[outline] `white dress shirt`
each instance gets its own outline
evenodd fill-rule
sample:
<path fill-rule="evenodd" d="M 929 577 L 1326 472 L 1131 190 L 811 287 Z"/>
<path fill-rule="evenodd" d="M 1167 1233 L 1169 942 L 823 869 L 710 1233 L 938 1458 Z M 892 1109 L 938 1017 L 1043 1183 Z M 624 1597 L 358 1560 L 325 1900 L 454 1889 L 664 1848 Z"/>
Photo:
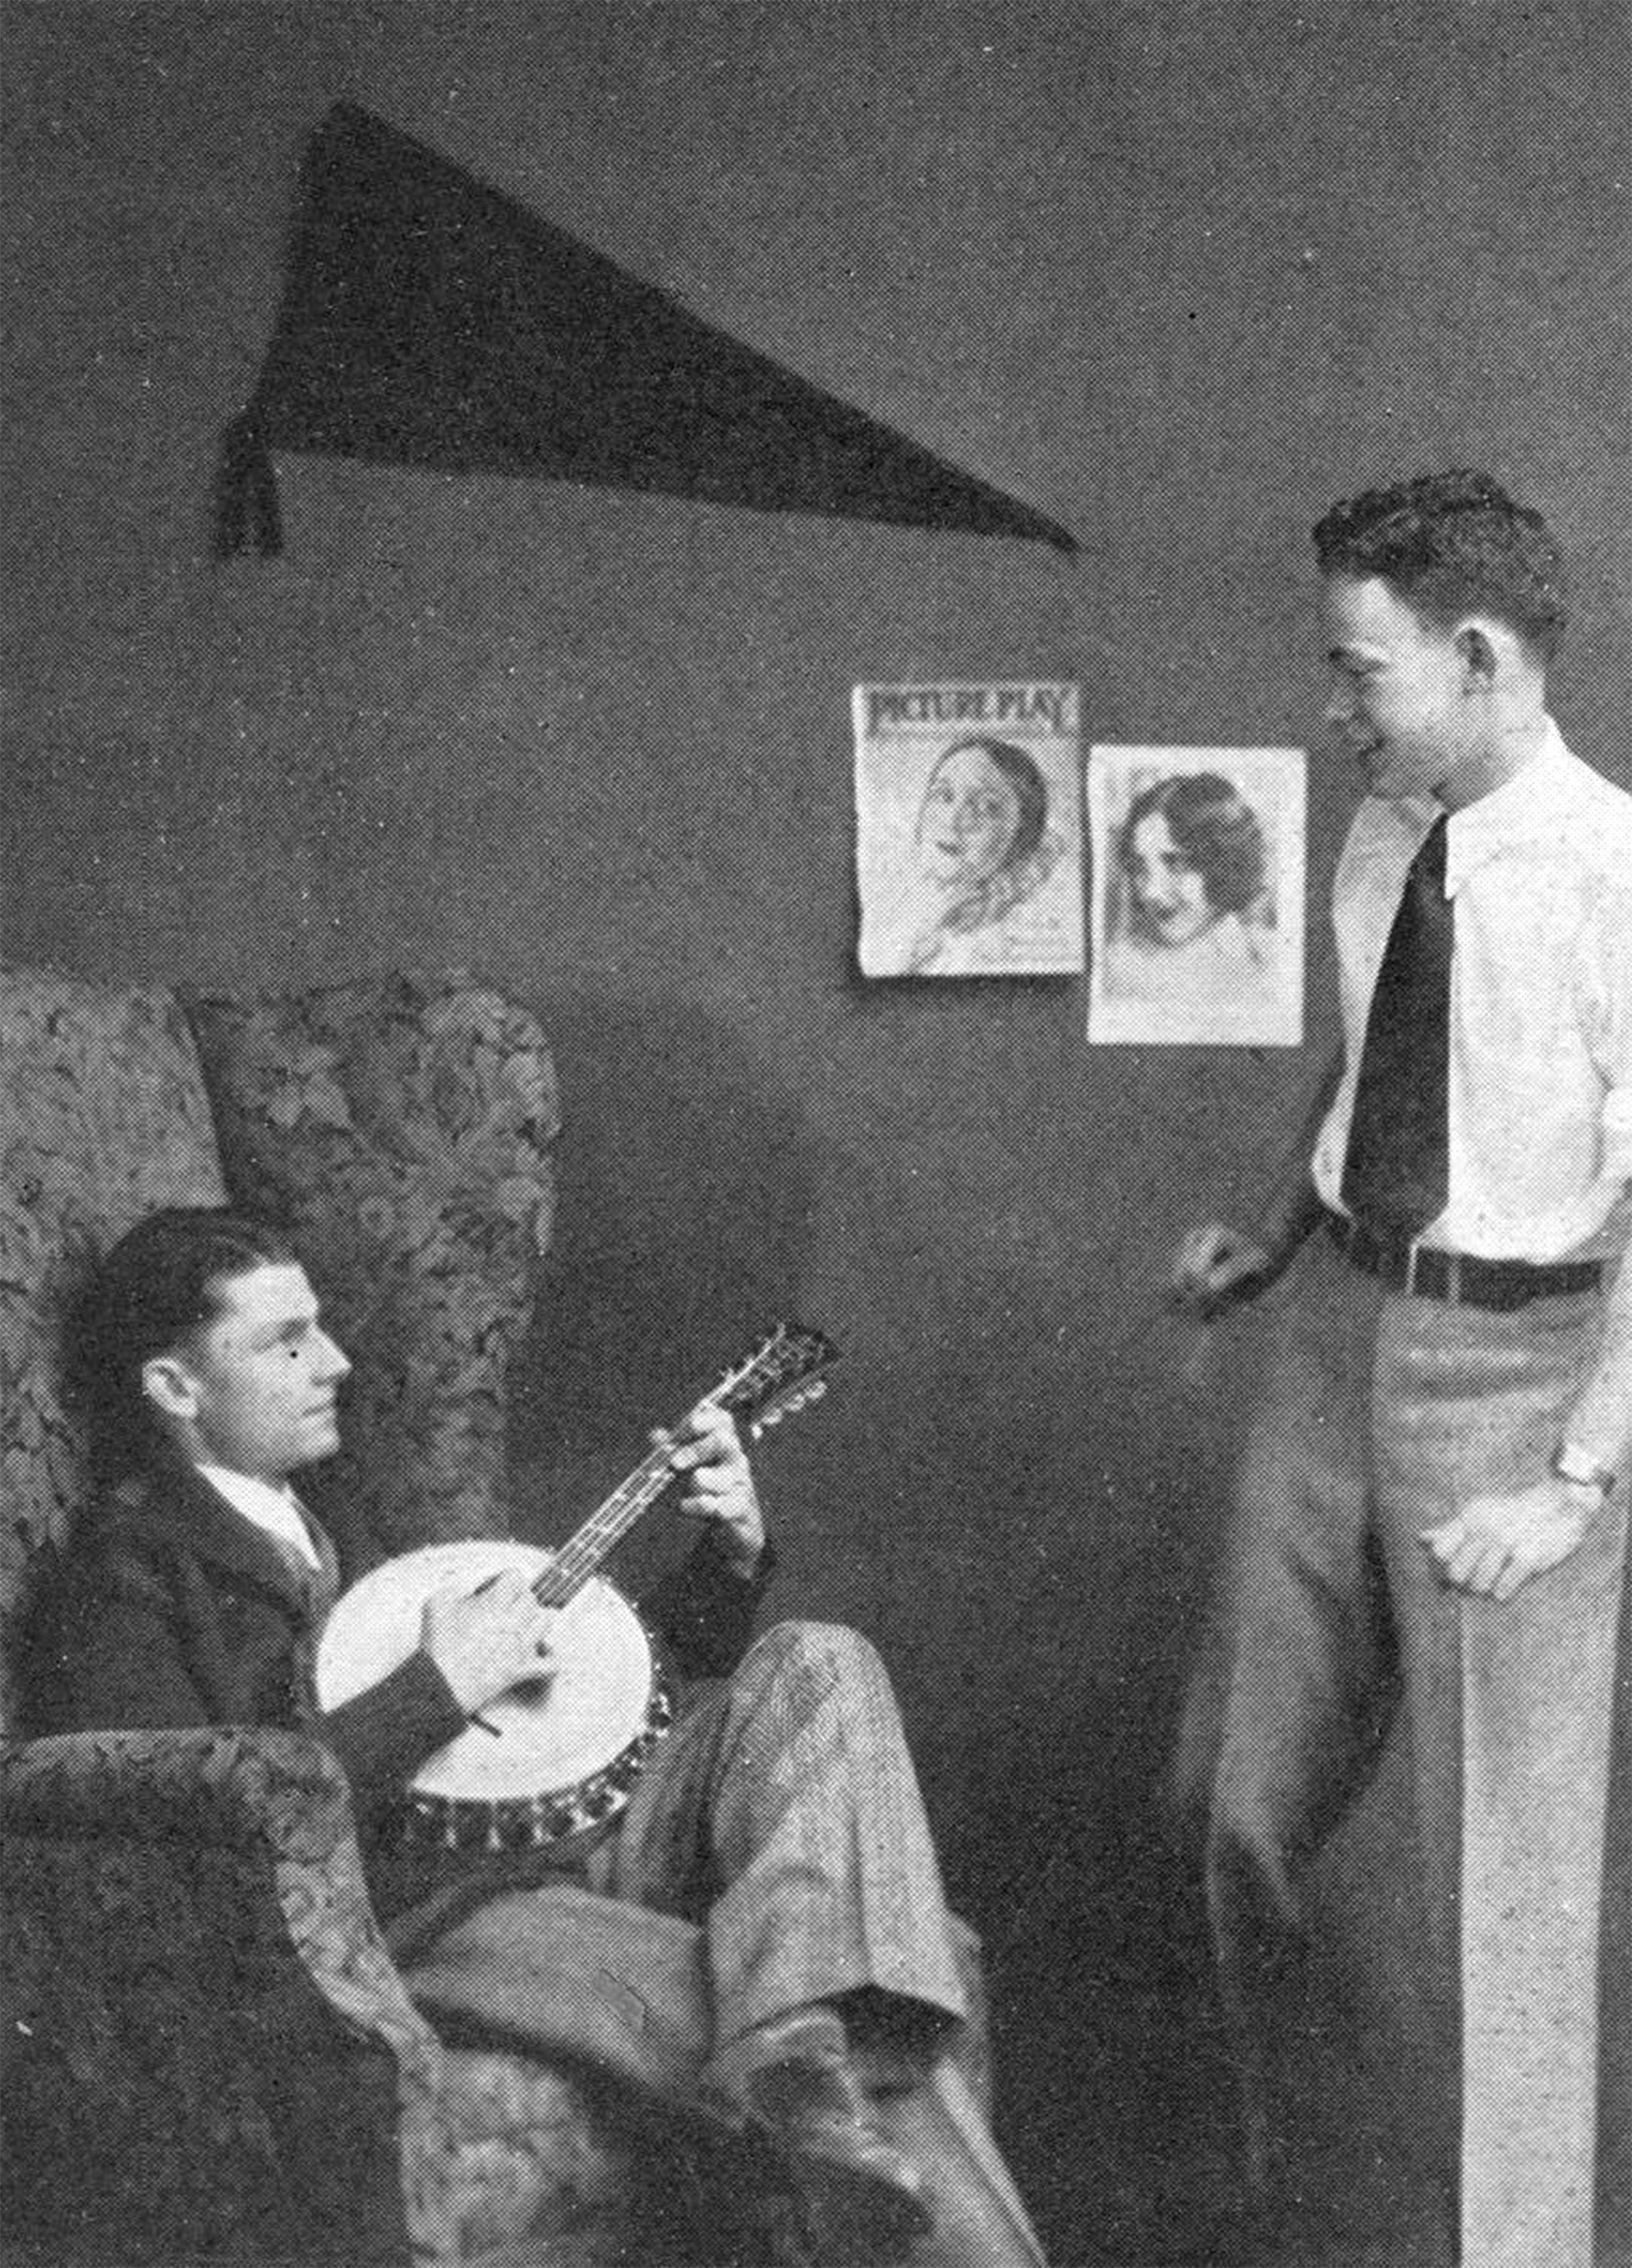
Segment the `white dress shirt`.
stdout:
<path fill-rule="evenodd" d="M 288 1484 L 277 1489 L 262 1480 L 209 1463 L 200 1463 L 196 1469 L 247 1521 L 290 1548 L 314 1572 L 321 1572 L 321 1564 L 306 1521 Z"/>
<path fill-rule="evenodd" d="M 1479 1256 L 1539 1261 L 1620 1254 L 1632 1228 L 1632 798 L 1571 755 L 1549 719 L 1544 747 L 1513 778 L 1448 819 L 1446 888 L 1453 902 L 1448 1204 L 1421 1241 Z M 1316 1144 L 1311 1171 L 1321 1201 L 1339 1211 L 1343 1163 L 1372 991 L 1410 864 L 1438 812 L 1437 805 L 1367 799 L 1356 813 L 1339 866 L 1333 896 L 1345 1045 L 1345 1072 Z"/>

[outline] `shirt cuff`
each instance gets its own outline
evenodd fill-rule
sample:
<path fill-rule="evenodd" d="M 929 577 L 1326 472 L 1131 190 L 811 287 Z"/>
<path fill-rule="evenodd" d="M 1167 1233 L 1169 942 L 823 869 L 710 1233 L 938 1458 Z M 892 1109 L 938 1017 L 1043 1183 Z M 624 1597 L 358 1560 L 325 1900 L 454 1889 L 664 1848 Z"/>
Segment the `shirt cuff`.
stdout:
<path fill-rule="evenodd" d="M 1603 1161 L 1603 1178 L 1616 1184 L 1632 1182 L 1632 1086 L 1611 1089 L 1605 1101 L 1602 1116 Z"/>

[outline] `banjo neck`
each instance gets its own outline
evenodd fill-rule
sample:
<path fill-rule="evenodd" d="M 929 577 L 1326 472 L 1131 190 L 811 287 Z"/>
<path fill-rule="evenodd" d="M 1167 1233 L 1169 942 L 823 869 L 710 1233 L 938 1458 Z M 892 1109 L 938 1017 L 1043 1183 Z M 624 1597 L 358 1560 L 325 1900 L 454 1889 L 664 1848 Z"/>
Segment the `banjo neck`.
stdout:
<path fill-rule="evenodd" d="M 675 1476 L 668 1450 L 656 1447 L 580 1527 L 530 1587 L 540 1605 L 556 1609 L 565 1606 L 597 1570 L 607 1555 L 661 1496 Z"/>
<path fill-rule="evenodd" d="M 824 1374 L 838 1351 L 821 1332 L 786 1322 L 777 1326 L 754 1353 L 725 1375 L 690 1414 L 716 1405 L 742 1421 L 755 1435 L 824 1391 Z M 676 1478 L 670 1447 L 655 1446 L 575 1533 L 529 1587 L 541 1605 L 557 1609 L 567 1605 L 595 1572 L 607 1555 Z"/>

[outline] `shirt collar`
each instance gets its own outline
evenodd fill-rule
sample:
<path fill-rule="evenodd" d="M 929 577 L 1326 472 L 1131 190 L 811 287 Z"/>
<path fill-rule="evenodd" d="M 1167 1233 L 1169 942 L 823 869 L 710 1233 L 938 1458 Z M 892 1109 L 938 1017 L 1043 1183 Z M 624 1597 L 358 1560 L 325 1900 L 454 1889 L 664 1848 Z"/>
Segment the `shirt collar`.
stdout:
<path fill-rule="evenodd" d="M 1452 896 L 1472 872 L 1514 846 L 1554 837 L 1571 825 L 1576 800 L 1572 792 L 1576 760 L 1570 755 L 1553 719 L 1548 717 L 1542 743 L 1535 755 L 1500 786 L 1451 814 L 1447 833 L 1446 890 Z"/>
<path fill-rule="evenodd" d="M 294 1548 L 315 1571 L 321 1564 L 306 1523 L 292 1488 L 285 1483 L 280 1489 L 259 1478 L 203 1462 L 196 1469 L 236 1511 L 259 1528 Z"/>

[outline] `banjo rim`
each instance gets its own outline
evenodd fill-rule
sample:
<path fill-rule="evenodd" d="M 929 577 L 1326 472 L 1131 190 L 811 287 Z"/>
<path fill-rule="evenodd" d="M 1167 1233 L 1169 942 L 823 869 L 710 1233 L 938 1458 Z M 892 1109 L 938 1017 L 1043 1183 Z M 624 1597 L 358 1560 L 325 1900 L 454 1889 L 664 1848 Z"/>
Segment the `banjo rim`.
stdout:
<path fill-rule="evenodd" d="M 637 1634 L 646 1652 L 646 1691 L 630 1695 L 639 1708 L 618 1712 L 636 1728 L 592 1770 L 529 1793 L 507 1792 L 464 1794 L 418 1785 L 456 1745 L 472 1736 L 475 1716 L 453 1742 L 424 1759 L 413 1780 L 385 1808 L 380 1822 L 388 1841 L 455 1850 L 527 1851 L 565 1842 L 610 1823 L 622 1812 L 651 1756 L 673 1723 L 673 1707 L 656 1639 L 634 1605 L 615 1584 L 593 1574 L 572 1594 L 565 1612 L 587 1594 L 598 1594 Z M 535 1578 L 548 1572 L 560 1554 L 518 1538 L 474 1537 L 428 1544 L 385 1560 L 342 1595 L 321 1635 L 314 1669 L 320 1707 L 337 1706 L 373 1681 L 353 1677 L 356 1654 L 367 1650 L 358 1618 L 382 1607 L 400 1624 L 442 1582 L 466 1578 L 478 1584 L 506 1565 Z"/>

